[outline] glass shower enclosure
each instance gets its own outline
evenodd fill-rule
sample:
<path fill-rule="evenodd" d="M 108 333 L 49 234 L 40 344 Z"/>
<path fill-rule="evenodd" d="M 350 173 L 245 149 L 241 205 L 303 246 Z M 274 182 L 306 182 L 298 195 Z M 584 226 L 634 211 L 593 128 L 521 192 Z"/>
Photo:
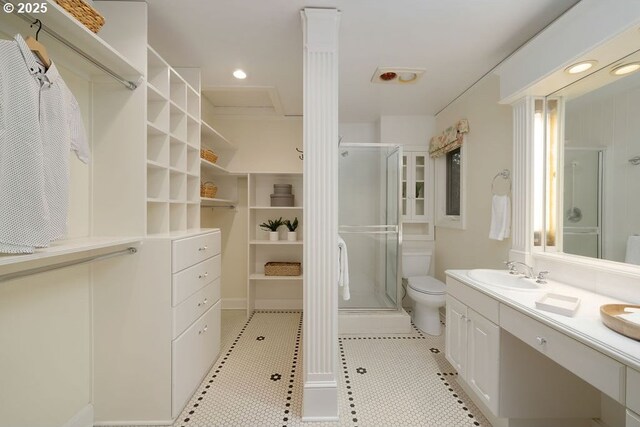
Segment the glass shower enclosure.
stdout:
<path fill-rule="evenodd" d="M 339 308 L 345 310 L 398 310 L 401 306 L 401 280 L 399 268 L 402 239 L 401 208 L 401 190 L 402 150 L 400 146 L 388 144 L 373 144 L 341 143 L 339 151 L 339 233 L 348 247 L 350 300 L 344 300 L 341 291 L 339 297 Z"/>

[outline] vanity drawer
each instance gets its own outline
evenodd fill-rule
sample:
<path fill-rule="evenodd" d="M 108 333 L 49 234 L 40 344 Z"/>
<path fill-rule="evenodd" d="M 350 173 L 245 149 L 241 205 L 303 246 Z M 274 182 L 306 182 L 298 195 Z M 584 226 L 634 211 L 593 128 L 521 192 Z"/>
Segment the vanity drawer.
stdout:
<path fill-rule="evenodd" d="M 473 308 L 478 313 L 494 323 L 497 324 L 499 320 L 499 302 L 494 299 L 451 277 L 447 277 L 446 281 L 448 294 L 454 297 L 464 304 Z"/>
<path fill-rule="evenodd" d="M 220 253 L 221 249 L 220 236 L 221 232 L 215 232 L 173 241 L 172 254 L 172 272 L 176 273 L 188 267 Z"/>
<path fill-rule="evenodd" d="M 640 414 L 640 372 L 633 370 L 635 369 L 627 368 L 627 391 L 626 406 L 636 412 Z"/>
<path fill-rule="evenodd" d="M 184 406 L 208 371 L 218 354 L 220 345 L 220 329 L 221 303 L 219 301 L 212 307 L 172 343 L 172 417 L 177 417 Z"/>
<path fill-rule="evenodd" d="M 198 318 L 220 299 L 220 277 L 189 297 L 177 306 L 173 308 L 173 340 L 177 337 L 186 329 Z"/>
<path fill-rule="evenodd" d="M 199 290 L 220 276 L 221 268 L 221 255 L 217 255 L 202 262 L 173 275 L 172 280 L 172 305 L 175 307 Z"/>
<path fill-rule="evenodd" d="M 500 327 L 504 329 L 579 377 L 619 402 L 624 403 L 625 366 L 611 358 L 509 307 L 501 303 L 500 308 Z"/>
<path fill-rule="evenodd" d="M 628 427 L 640 427 L 640 415 L 637 414 L 627 409 L 626 412 L 626 422 L 625 426 Z"/>

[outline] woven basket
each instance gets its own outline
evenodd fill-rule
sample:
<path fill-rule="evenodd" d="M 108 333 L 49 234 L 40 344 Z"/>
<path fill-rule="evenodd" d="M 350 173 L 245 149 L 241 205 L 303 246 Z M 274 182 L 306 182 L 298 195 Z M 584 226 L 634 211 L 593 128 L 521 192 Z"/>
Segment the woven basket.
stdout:
<path fill-rule="evenodd" d="M 211 150 L 205 149 L 201 149 L 200 151 L 201 155 L 201 159 L 202 158 L 211 162 L 212 163 L 216 163 L 218 158 L 218 156 Z"/>
<path fill-rule="evenodd" d="M 301 263 L 297 262 L 269 262 L 265 264 L 265 276 L 297 276 L 301 275 Z"/>
<path fill-rule="evenodd" d="M 210 198 L 215 198 L 218 189 L 216 185 L 214 183 L 210 182 L 204 182 L 206 183 L 201 183 L 200 192 L 201 197 Z"/>
<path fill-rule="evenodd" d="M 97 33 L 105 23 L 105 18 L 96 10 L 84 1 L 82 0 L 55 0 L 58 4 L 77 20 L 94 33 Z"/>

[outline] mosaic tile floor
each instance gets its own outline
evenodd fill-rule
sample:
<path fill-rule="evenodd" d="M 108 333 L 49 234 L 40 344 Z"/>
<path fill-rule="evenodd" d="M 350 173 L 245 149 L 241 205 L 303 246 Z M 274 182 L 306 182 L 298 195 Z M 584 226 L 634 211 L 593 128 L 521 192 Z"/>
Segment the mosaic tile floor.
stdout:
<path fill-rule="evenodd" d="M 481 426 L 491 426 L 452 378 L 457 375 L 444 356 L 444 336 L 434 337 L 425 336 L 417 331 L 406 335 L 343 335 L 339 337 L 340 360 L 342 367 L 339 395 L 340 421 L 333 423 L 301 423 L 302 406 L 301 341 L 302 313 L 293 311 L 255 312 L 247 322 L 242 311 L 223 311 L 222 351 L 218 360 L 176 422 L 174 427 L 291 426 L 313 425 L 321 427 L 348 426 L 352 427 L 385 426 Z"/>

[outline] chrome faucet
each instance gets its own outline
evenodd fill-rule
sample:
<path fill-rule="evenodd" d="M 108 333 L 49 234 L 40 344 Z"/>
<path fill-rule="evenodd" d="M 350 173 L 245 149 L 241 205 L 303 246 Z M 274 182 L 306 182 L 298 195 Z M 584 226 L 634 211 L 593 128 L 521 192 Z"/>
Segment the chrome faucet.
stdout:
<path fill-rule="evenodd" d="M 518 272 L 518 265 L 522 266 L 525 270 L 524 274 L 525 278 L 533 278 L 535 274 L 532 267 L 524 263 L 517 261 L 508 261 L 504 263 L 506 264 L 506 265 L 509 269 L 509 273 L 514 275 L 519 273 Z"/>

